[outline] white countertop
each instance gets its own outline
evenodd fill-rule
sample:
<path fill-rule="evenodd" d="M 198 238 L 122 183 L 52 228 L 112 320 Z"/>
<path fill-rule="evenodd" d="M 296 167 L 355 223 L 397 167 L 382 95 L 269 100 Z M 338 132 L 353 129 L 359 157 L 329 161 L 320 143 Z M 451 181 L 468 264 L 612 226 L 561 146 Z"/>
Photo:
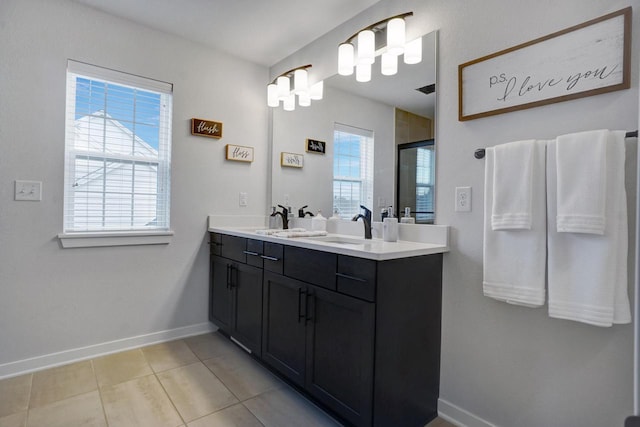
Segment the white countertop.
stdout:
<path fill-rule="evenodd" d="M 386 242 L 378 238 L 366 240 L 359 236 L 351 234 L 344 234 L 330 233 L 325 237 L 279 237 L 261 234 L 255 232 L 266 227 L 226 226 L 213 224 L 210 219 L 208 231 L 293 246 L 298 247 L 375 260 L 386 260 L 441 253 L 449 251 L 446 230 L 443 238 L 436 242 L 418 242 L 403 240 L 399 240 L 395 242 Z M 333 240 L 332 242 L 322 240 Z"/>

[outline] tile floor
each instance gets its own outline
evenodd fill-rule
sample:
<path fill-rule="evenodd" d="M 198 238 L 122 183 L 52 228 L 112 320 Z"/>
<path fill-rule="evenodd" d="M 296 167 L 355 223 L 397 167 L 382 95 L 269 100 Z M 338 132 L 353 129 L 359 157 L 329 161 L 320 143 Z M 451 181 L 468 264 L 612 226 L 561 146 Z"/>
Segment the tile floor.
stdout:
<path fill-rule="evenodd" d="M 0 381 L 0 427 L 74 427 L 78 426 L 143 427 L 225 427 L 229 426 L 258 427 L 341 426 L 336 421 L 308 401 L 276 377 L 228 340 L 217 333 L 213 333 L 159 344 L 58 367 Z M 425 427 L 455 427 L 443 420 L 436 419 Z"/>

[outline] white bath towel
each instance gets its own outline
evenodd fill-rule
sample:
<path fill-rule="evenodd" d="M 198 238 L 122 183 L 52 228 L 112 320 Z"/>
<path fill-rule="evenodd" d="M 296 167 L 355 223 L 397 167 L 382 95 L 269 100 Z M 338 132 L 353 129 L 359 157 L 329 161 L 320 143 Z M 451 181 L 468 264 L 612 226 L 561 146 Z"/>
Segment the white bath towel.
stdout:
<path fill-rule="evenodd" d="M 509 303 L 533 307 L 542 306 L 545 301 L 546 231 L 545 174 L 545 155 L 546 141 L 536 141 L 532 149 L 531 178 L 531 229 L 492 230 L 491 215 L 494 195 L 493 176 L 495 161 L 495 150 L 491 148 L 486 149 L 485 178 L 485 205 L 483 261 L 484 268 L 483 277 L 483 291 L 485 296 Z"/>
<path fill-rule="evenodd" d="M 531 229 L 532 187 L 533 155 L 535 140 L 526 140 L 503 144 L 493 147 L 494 154 L 493 177 L 493 199 L 491 217 L 491 225 L 493 230 L 517 229 Z"/>
<path fill-rule="evenodd" d="M 556 222 L 557 209 L 556 202 L 557 177 L 556 172 L 556 142 L 552 142 L 547 152 L 548 232 L 548 271 L 549 313 L 550 317 L 567 319 L 604 327 L 619 323 L 630 323 L 631 319 L 628 294 L 627 259 L 628 232 L 625 181 L 625 157 L 624 132 L 610 132 L 606 146 L 606 177 L 605 204 L 606 226 L 602 235 L 595 234 L 558 232 Z"/>
<path fill-rule="evenodd" d="M 557 231 L 599 234 L 603 235 L 605 227 L 605 193 L 607 173 L 607 140 L 610 132 L 606 130 L 597 130 L 558 136 L 556 148 L 557 192 Z"/>

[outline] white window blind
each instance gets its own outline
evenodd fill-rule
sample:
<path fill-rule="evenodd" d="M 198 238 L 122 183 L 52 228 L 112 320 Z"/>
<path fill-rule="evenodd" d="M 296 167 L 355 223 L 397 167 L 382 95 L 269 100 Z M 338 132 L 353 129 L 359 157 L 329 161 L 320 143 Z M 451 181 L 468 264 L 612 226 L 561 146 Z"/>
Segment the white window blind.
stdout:
<path fill-rule="evenodd" d="M 113 232 L 169 230 L 172 91 L 171 84 L 69 60 L 67 71 L 66 132 L 65 154 L 64 232 Z"/>
<path fill-rule="evenodd" d="M 334 150 L 333 209 L 338 211 L 338 215 L 344 219 L 350 219 L 360 212 L 360 205 L 364 205 L 371 209 L 373 200 L 373 169 L 374 135 L 372 131 L 336 123 L 334 127 Z"/>
<path fill-rule="evenodd" d="M 434 192 L 435 172 L 434 163 L 435 165 L 434 144 L 424 147 L 417 148 L 416 184 L 416 219 L 421 222 L 429 221 L 434 219 L 434 211 L 433 204 Z"/>

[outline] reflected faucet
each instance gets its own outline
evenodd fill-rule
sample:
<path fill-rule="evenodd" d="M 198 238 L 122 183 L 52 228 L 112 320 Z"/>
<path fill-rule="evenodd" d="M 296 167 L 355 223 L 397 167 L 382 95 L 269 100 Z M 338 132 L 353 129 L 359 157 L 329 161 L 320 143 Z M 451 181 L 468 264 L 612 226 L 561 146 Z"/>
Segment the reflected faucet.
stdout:
<path fill-rule="evenodd" d="M 276 211 L 271 214 L 271 216 L 281 216 L 283 225 L 283 229 L 288 229 L 288 209 L 281 205 L 278 205 L 278 207 L 282 208 L 282 212 L 280 212 Z"/>
<path fill-rule="evenodd" d="M 372 230 L 371 224 L 372 218 L 372 213 L 369 209 L 362 205 L 359 207 L 364 210 L 364 214 L 359 214 L 353 217 L 352 221 L 356 221 L 361 218 L 362 218 L 364 226 L 364 239 L 372 239 L 371 229 Z"/>
<path fill-rule="evenodd" d="M 307 215 L 311 216 L 312 218 L 314 215 L 314 214 L 308 211 L 306 212 L 303 210 L 308 207 L 308 205 L 304 205 L 306 206 L 301 207 L 298 212 L 298 216 L 299 218 L 303 218 Z"/>

